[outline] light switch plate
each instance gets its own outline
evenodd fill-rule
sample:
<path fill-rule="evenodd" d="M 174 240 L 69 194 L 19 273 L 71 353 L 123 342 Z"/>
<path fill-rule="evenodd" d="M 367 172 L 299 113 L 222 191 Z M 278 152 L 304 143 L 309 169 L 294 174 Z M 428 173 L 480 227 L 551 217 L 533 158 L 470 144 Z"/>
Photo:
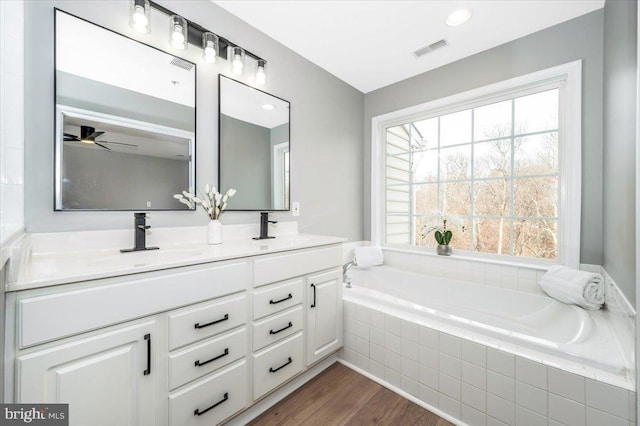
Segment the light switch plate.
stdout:
<path fill-rule="evenodd" d="M 292 202 L 292 206 L 291 210 L 292 212 L 292 216 L 299 216 L 300 214 L 300 203 L 298 202 Z"/>

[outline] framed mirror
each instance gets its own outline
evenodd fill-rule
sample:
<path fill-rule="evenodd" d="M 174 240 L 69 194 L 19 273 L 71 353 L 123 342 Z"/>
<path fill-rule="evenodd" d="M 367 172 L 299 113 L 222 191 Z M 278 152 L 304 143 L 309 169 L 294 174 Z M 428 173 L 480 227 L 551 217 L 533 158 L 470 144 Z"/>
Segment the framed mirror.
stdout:
<path fill-rule="evenodd" d="M 289 211 L 290 181 L 290 102 L 219 74 L 219 187 L 224 190 L 232 187 L 237 189 L 237 194 L 228 202 L 228 210 L 245 211 Z"/>
<path fill-rule="evenodd" d="M 192 63 L 136 41 L 56 9 L 55 14 L 55 210 L 184 210 L 190 208 L 173 198 L 173 194 L 195 187 L 196 81 L 196 66 Z"/>

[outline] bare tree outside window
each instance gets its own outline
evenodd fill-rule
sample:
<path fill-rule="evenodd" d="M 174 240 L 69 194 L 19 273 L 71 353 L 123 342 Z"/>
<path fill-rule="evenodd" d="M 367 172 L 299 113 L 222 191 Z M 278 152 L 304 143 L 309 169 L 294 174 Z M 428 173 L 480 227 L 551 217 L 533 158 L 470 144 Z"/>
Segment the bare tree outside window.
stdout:
<path fill-rule="evenodd" d="M 386 186 L 387 202 L 386 219 L 387 243 L 434 247 L 433 238 L 420 239 L 426 217 L 436 210 L 461 217 L 467 233 L 456 233 L 451 243 L 455 249 L 476 252 L 549 259 L 557 258 L 558 206 L 558 151 L 559 131 L 558 117 L 559 89 L 552 89 L 413 122 L 387 129 Z"/>

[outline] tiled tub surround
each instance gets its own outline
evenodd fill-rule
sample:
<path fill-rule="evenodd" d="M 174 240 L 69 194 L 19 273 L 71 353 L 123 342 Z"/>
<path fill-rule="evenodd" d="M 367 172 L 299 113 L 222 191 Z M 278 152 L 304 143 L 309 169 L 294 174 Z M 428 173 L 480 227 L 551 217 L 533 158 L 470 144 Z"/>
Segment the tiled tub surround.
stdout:
<path fill-rule="evenodd" d="M 457 422 L 470 425 L 629 425 L 636 424 L 635 391 L 634 374 L 631 370 L 632 362 L 627 361 L 627 375 L 618 375 L 569 361 L 427 317 L 411 315 L 387 304 L 377 304 L 370 299 L 365 302 L 345 289 L 344 322 L 344 348 L 340 354 L 342 360 L 395 390 Z M 445 278 L 464 279 L 480 284 L 539 294 L 536 281 L 544 274 L 546 267 L 492 263 L 487 264 L 459 257 L 445 258 L 385 250 L 385 264 L 408 270 Z M 607 317 L 611 327 L 617 328 L 614 338 L 627 360 L 633 359 L 634 313 L 607 274 L 598 267 L 586 265 L 585 269 L 602 271 L 607 283 L 607 304 L 613 309 L 595 314 Z M 345 255 L 350 258 L 348 251 L 352 243 L 345 246 Z M 353 274 L 356 289 L 358 271 Z M 398 282 L 394 281 L 390 288 L 398 287 Z"/>
<path fill-rule="evenodd" d="M 430 251 L 383 247 L 385 266 L 391 266 L 405 271 L 419 273 L 434 277 L 459 280 L 494 287 L 502 288 L 541 295 L 545 295 L 537 284 L 550 265 L 546 264 L 519 263 L 496 258 L 467 256 L 464 252 L 455 252 L 451 257 L 439 256 Z M 611 278 L 600 265 L 580 264 L 581 269 L 602 274 L 605 280 L 605 315 L 616 340 L 620 343 L 619 347 L 628 363 L 634 365 L 635 355 L 635 311 Z M 371 245 L 369 241 L 344 244 L 344 262 L 353 259 L 353 247 Z"/>
<path fill-rule="evenodd" d="M 383 383 L 412 397 L 423 405 L 472 426 L 481 425 L 588 425 L 628 426 L 636 424 L 634 383 L 629 382 L 627 389 L 565 371 L 560 366 L 534 359 L 489 339 L 477 339 L 469 335 L 457 336 L 453 328 L 432 323 L 428 326 L 416 321 L 405 320 L 381 309 L 374 309 L 349 300 L 345 292 L 344 313 L 344 348 L 340 353 L 341 359 Z"/>

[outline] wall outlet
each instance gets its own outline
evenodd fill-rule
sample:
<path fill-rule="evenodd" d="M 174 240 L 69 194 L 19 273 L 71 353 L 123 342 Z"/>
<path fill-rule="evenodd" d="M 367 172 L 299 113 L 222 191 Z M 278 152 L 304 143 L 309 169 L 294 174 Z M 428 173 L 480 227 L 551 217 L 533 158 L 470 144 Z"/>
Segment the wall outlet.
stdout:
<path fill-rule="evenodd" d="M 298 202 L 292 202 L 292 208 L 291 206 L 292 216 L 299 216 L 300 214 L 300 203 Z"/>
<path fill-rule="evenodd" d="M 147 207 L 151 207 L 151 202 L 149 201 L 147 201 L 146 205 L 147 203 Z"/>

